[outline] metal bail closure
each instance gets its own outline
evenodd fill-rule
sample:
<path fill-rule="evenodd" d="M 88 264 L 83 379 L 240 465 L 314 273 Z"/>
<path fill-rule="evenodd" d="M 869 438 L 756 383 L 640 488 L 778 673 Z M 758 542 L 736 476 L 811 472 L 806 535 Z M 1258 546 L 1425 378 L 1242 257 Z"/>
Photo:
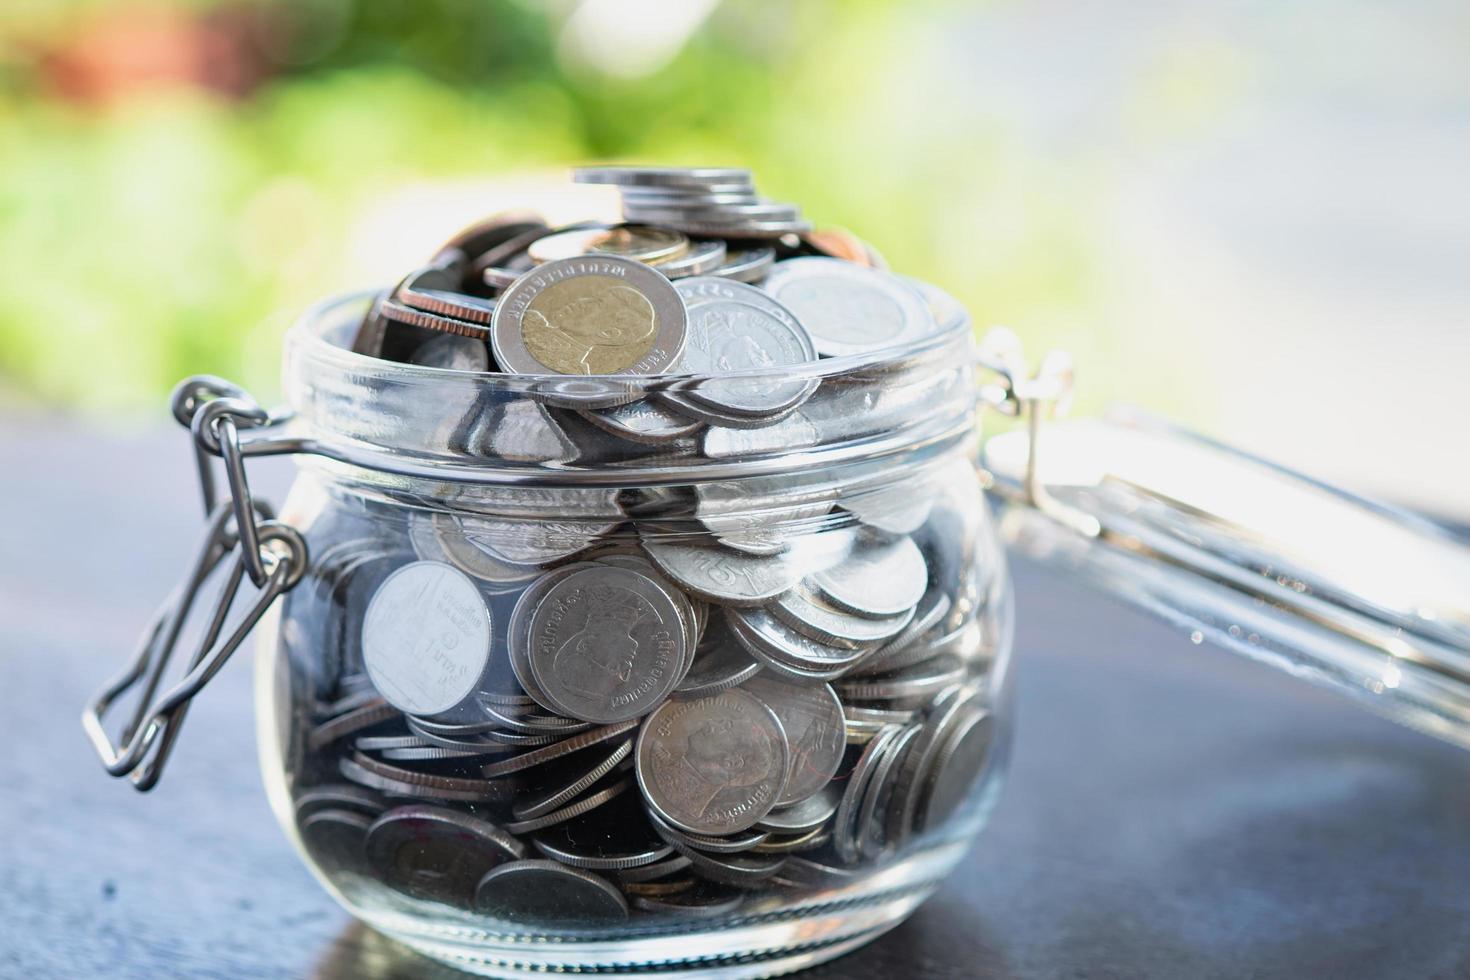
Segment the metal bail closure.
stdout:
<path fill-rule="evenodd" d="M 1039 404 L 1026 429 L 991 437 L 982 455 L 1004 507 L 1002 530 L 1010 543 L 1036 558 L 1061 566 L 1186 630 L 1197 644 L 1206 640 L 1345 694 L 1400 722 L 1470 749 L 1470 547 L 1443 528 L 1403 510 L 1377 504 L 1136 412 L 1114 414 L 1106 419 L 1042 424 Z"/>
<path fill-rule="evenodd" d="M 190 570 L 153 617 L 128 668 L 88 703 L 82 718 L 83 727 L 108 772 L 114 776 L 128 775 L 135 788 L 145 792 L 155 786 L 177 739 L 191 701 L 220 670 L 273 603 L 301 579 L 307 566 L 306 540 L 293 528 L 273 519 L 270 507 L 252 497 L 246 480 L 238 436 L 238 426 L 270 425 L 280 420 L 262 411 L 243 391 L 219 379 L 203 377 L 188 379 L 174 391 L 174 416 L 193 431 L 201 488 L 208 517 L 204 539 Z M 204 585 L 233 551 L 237 557 L 221 580 L 218 594 L 182 676 L 160 696 L 156 696 Z M 121 697 L 138 688 L 136 708 L 115 743 L 109 735 L 104 720 Z M 226 636 L 226 625 L 246 574 L 259 589 L 253 602 Z M 231 499 L 216 502 L 210 453 L 223 457 Z"/>

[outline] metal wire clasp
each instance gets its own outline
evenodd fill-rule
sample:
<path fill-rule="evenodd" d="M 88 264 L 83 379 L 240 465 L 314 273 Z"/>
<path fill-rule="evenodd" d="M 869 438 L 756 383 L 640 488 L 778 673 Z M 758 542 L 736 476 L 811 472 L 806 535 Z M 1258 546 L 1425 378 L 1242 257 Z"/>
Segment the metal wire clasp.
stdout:
<path fill-rule="evenodd" d="M 1039 463 L 1046 421 L 1066 413 L 1070 405 L 1074 381 L 1071 356 L 1062 351 L 1053 351 L 1044 356 L 1034 372 L 1030 371 L 1020 341 L 1012 331 L 1004 327 L 993 327 L 981 339 L 975 351 L 975 365 L 996 377 L 979 385 L 982 405 L 1006 415 L 1024 420 L 1027 430 L 1027 461 L 1022 491 L 1027 504 L 1090 538 L 1102 533 L 1096 517 L 1058 501 L 1048 493 L 1040 474 Z"/>
<path fill-rule="evenodd" d="M 205 538 L 187 574 L 150 621 L 131 664 L 88 703 L 82 718 L 83 727 L 110 775 L 129 776 L 134 787 L 143 792 L 155 786 L 177 738 L 191 701 L 224 665 L 276 599 L 299 582 L 307 566 L 306 540 L 293 528 L 275 519 L 271 507 L 251 495 L 240 449 L 238 429 L 276 424 L 283 419 L 265 412 L 242 389 L 220 379 L 202 376 L 185 380 L 175 390 L 172 401 L 173 416 L 191 430 L 207 519 Z M 223 579 L 203 631 L 180 680 L 154 700 L 204 584 L 233 551 L 238 555 Z M 118 742 L 111 740 L 103 720 L 121 696 L 141 685 L 138 703 Z M 258 589 L 256 598 L 227 636 L 225 626 L 246 574 Z M 211 455 L 219 455 L 224 461 L 229 500 L 217 500 Z"/>

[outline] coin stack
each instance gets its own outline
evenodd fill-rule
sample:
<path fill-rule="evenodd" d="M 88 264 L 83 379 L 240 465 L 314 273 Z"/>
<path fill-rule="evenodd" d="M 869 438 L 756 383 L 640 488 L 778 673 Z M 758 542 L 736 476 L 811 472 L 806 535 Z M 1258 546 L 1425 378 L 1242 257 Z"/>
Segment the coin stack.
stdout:
<path fill-rule="evenodd" d="M 633 916 L 711 917 L 841 886 L 946 834 L 994 757 L 990 676 L 1003 629 L 998 562 L 978 550 L 983 518 L 964 459 L 948 461 L 899 484 L 869 475 L 844 482 L 820 472 L 659 486 L 484 489 L 459 501 L 373 500 L 310 529 L 314 569 L 287 606 L 287 646 L 322 651 L 297 667 L 315 689 L 300 725 L 293 790 L 298 835 L 314 859 L 346 892 L 385 885 L 395 895 L 540 927 L 593 927 Z M 535 375 L 535 420 L 584 450 L 589 423 L 605 459 L 632 443 L 705 458 L 746 452 L 749 434 L 799 417 L 805 426 L 852 424 L 853 394 L 798 370 L 822 358 L 913 350 L 954 315 L 943 297 L 883 271 L 874 251 L 846 233 L 812 233 L 796 208 L 759 199 L 746 170 L 600 167 L 576 171 L 577 180 L 619 185 L 629 223 L 550 229 L 532 215 L 503 216 L 470 228 L 374 304 L 356 338 L 356 351 L 430 368 Z M 524 427 L 480 405 L 462 423 L 465 445 L 487 459 L 525 452 Z M 877 370 L 861 404 L 877 413 L 885 372 Z M 640 382 L 666 374 L 681 382 L 651 387 Z"/>

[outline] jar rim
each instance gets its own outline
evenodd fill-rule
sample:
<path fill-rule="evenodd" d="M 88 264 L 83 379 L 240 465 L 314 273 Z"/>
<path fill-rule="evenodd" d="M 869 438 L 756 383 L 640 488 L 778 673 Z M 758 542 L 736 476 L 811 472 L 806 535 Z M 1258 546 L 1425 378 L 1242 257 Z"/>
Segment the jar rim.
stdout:
<path fill-rule="evenodd" d="M 862 353 L 827 357 L 799 364 L 752 368 L 715 374 L 701 373 L 630 374 L 581 376 L 587 381 L 615 384 L 652 382 L 700 384 L 718 379 L 759 381 L 819 380 L 854 373 L 895 367 L 915 357 L 949 346 L 960 337 L 973 337 L 970 316 L 958 302 L 934 286 L 901 276 L 897 277 L 946 303 L 951 313 L 942 324 L 936 315 L 936 329 L 918 341 L 882 347 Z M 315 325 L 323 324 L 334 309 L 349 303 L 371 302 L 388 294 L 386 289 L 362 289 L 329 296 L 308 306 L 289 327 L 284 338 L 287 348 L 295 347 L 310 356 L 336 362 L 340 368 L 352 370 L 377 370 L 405 376 L 435 379 L 450 377 L 472 378 L 482 385 L 503 385 L 512 390 L 525 390 L 548 382 L 565 381 L 568 376 L 555 374 L 489 373 L 387 361 L 330 341 Z"/>
<path fill-rule="evenodd" d="M 973 339 L 963 307 L 935 289 L 929 301 L 950 313 L 931 335 L 907 345 L 795 365 L 717 374 L 587 376 L 490 374 L 405 364 L 351 351 L 356 328 L 378 291 L 360 291 L 332 297 L 311 306 L 287 333 L 283 352 L 283 389 L 294 412 L 292 449 L 355 468 L 420 481 L 529 486 L 663 486 L 779 474 L 856 462 L 890 461 L 917 452 L 926 456 L 965 439 L 974 428 Z M 771 385 L 811 389 L 804 398 L 782 414 L 747 425 L 709 419 L 693 446 L 628 442 L 595 425 L 598 406 L 566 399 L 613 395 L 612 406 L 688 393 L 711 382 L 726 390 L 768 392 Z M 715 450 L 708 436 L 719 434 Z"/>

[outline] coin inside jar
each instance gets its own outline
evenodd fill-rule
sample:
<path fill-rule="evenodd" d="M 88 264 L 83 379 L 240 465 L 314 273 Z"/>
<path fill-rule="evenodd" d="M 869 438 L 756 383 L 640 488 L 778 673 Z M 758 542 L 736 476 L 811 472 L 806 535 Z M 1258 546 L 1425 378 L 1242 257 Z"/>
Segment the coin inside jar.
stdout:
<path fill-rule="evenodd" d="M 529 663 L 539 688 L 556 709 L 571 717 L 604 724 L 640 717 L 662 701 L 681 679 L 688 637 L 675 599 L 653 580 L 629 568 L 594 563 L 559 579 L 546 593 L 530 618 Z"/>
<path fill-rule="evenodd" d="M 453 566 L 434 561 L 416 561 L 402 566 L 386 578 L 369 603 L 362 631 L 362 653 L 366 671 L 379 692 L 390 704 L 409 714 L 432 715 L 452 709 L 471 694 L 489 662 L 491 621 L 489 608 L 471 579 Z"/>
<path fill-rule="evenodd" d="M 575 257 L 551 261 L 515 280 L 498 299 L 490 337 L 497 365 L 511 373 L 588 375 L 657 374 L 671 369 L 682 354 L 686 340 L 687 320 L 684 304 L 669 280 L 650 266 L 616 255 Z"/>
<path fill-rule="evenodd" d="M 773 808 L 786 785 L 790 751 L 779 719 L 761 700 L 743 690 L 731 689 L 711 698 L 666 702 L 644 722 L 636 748 L 636 774 L 646 800 L 662 819 L 681 830 L 696 834 L 725 835 L 750 828 Z"/>

